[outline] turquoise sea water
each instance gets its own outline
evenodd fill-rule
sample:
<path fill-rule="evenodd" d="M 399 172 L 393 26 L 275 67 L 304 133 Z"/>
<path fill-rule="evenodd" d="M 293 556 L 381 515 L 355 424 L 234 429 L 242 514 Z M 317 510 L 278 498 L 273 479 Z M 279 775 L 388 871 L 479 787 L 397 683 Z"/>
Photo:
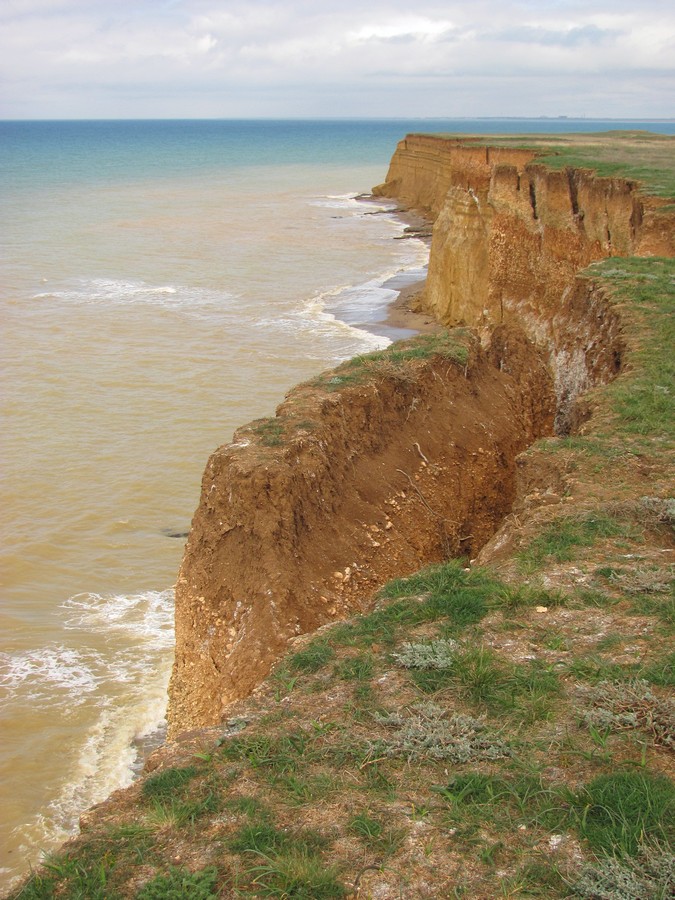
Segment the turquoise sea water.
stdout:
<path fill-rule="evenodd" d="M 673 134 L 675 124 L 556 120 L 372 121 L 304 121 L 0 122 L 0 320 L 2 324 L 2 534 L 0 542 L 0 887 L 74 829 L 80 811 L 129 781 L 145 748 L 160 736 L 172 649 L 172 590 L 183 545 L 179 536 L 188 529 L 207 457 L 239 424 L 272 412 L 289 386 L 356 353 L 382 346 L 392 336 L 376 325 L 393 294 L 391 276 L 424 273 L 427 249 L 417 240 L 396 240 L 403 228 L 386 205 L 357 198 L 383 179 L 395 144 L 409 131 L 504 132 L 592 131 L 636 127 Z"/>

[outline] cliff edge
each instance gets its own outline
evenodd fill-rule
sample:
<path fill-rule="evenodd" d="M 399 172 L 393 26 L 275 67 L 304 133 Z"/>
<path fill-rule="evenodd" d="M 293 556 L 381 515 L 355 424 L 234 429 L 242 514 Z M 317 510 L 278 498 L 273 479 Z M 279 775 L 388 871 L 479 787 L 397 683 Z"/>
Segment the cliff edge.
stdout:
<path fill-rule="evenodd" d="M 176 589 L 176 660 L 172 679 L 169 718 L 171 733 L 221 721 L 227 706 L 257 686 L 286 648 L 291 638 L 363 609 L 375 590 L 392 577 L 414 571 L 427 562 L 473 552 L 492 535 L 512 503 L 516 456 L 538 436 L 551 433 L 555 406 L 551 379 L 538 351 L 517 328 L 496 329 L 486 347 L 469 331 L 417 338 L 386 351 L 361 357 L 292 390 L 273 419 L 256 421 L 236 432 L 233 443 L 218 450 L 209 460 Z"/>
<path fill-rule="evenodd" d="M 566 135 L 557 143 L 549 135 L 538 149 L 509 146 L 512 138 L 495 147 L 476 140 L 426 135 L 410 135 L 398 144 L 385 182 L 372 190 L 376 196 L 395 198 L 431 216 L 434 222 L 428 280 L 420 305 L 443 324 L 479 326 L 516 321 L 536 343 L 547 347 L 558 402 L 557 431 L 569 431 L 571 406 L 576 395 L 605 379 L 609 368 L 620 369 L 620 347 L 609 336 L 617 331 L 618 322 L 600 321 L 612 312 L 576 275 L 590 263 L 611 256 L 672 256 L 675 251 L 675 217 L 670 199 L 645 193 L 638 179 L 602 176 L 576 163 L 557 169 L 549 167 L 558 152 L 562 164 L 571 139 Z M 595 156 L 625 143 L 627 151 L 647 145 L 653 137 L 631 133 L 587 136 L 572 142 L 576 151 L 590 147 Z M 664 139 L 672 157 L 672 139 Z M 546 152 L 549 165 L 538 161 Z M 535 137 L 524 142 L 536 145 Z"/>
<path fill-rule="evenodd" d="M 637 181 L 597 176 L 585 169 L 552 170 L 539 161 L 536 149 L 482 145 L 474 141 L 412 134 L 398 145 L 385 183 L 373 190 L 424 212 L 434 221 L 428 280 L 422 303 L 441 323 L 470 327 L 360 359 L 293 390 L 273 418 L 248 425 L 209 459 L 176 588 L 176 656 L 170 688 L 169 732 L 172 737 L 189 728 L 219 723 L 228 705 L 257 686 L 294 637 L 359 610 L 385 581 L 451 555 L 476 555 L 511 508 L 516 456 L 540 435 L 569 432 L 585 414 L 575 401 L 581 392 L 611 379 L 621 370 L 624 342 L 620 319 L 601 287 L 577 273 L 590 262 L 611 255 L 673 251 L 672 213 L 662 213 L 667 202 L 641 194 Z"/>

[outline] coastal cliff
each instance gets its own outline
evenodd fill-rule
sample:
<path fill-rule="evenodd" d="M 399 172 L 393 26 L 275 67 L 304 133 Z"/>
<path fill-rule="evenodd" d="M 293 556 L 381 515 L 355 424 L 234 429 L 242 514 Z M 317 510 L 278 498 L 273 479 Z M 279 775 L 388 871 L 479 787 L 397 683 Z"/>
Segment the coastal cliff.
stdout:
<path fill-rule="evenodd" d="M 548 348 L 550 366 L 555 380 L 558 406 L 557 431 L 566 432 L 573 426 L 573 398 L 621 368 L 621 352 L 618 319 L 594 286 L 576 275 L 590 263 L 611 256 L 672 256 L 675 251 L 675 219 L 668 200 L 643 194 L 637 181 L 616 177 L 600 177 L 590 170 L 571 166 L 557 172 L 538 162 L 538 151 L 505 146 L 488 146 L 467 140 L 428 135 L 410 135 L 398 144 L 385 182 L 372 190 L 376 196 L 394 198 L 429 215 L 434 221 L 428 280 L 419 306 L 444 324 L 477 326 L 516 321 L 535 342 Z"/>
<path fill-rule="evenodd" d="M 170 733 L 220 721 L 228 704 L 252 691 L 281 655 L 291 638 L 363 609 L 372 593 L 388 579 L 415 570 L 428 561 L 469 553 L 491 536 L 512 503 L 516 456 L 537 437 L 551 432 L 555 407 L 551 378 L 537 350 L 517 328 L 496 329 L 485 349 L 471 332 L 455 333 L 448 339 L 429 335 L 398 346 L 397 355 L 371 354 L 292 390 L 273 419 L 257 421 L 237 431 L 233 443 L 218 450 L 209 460 L 176 589 L 176 656 L 169 711 Z"/>
<path fill-rule="evenodd" d="M 9 898 L 218 896 L 379 897 L 515 896 L 656 898 L 673 895 L 675 705 L 673 701 L 674 427 L 675 207 L 626 178 L 593 179 L 584 168 L 564 172 L 568 183 L 587 179 L 598 204 L 576 201 L 579 223 L 541 203 L 501 208 L 514 230 L 501 232 L 505 247 L 492 246 L 499 170 L 506 165 L 543 178 L 548 166 L 530 149 L 496 147 L 499 153 L 464 142 L 413 136 L 399 145 L 386 186 L 377 189 L 434 219 L 431 273 L 423 304 L 444 295 L 443 321 L 467 323 L 352 360 L 291 390 L 275 415 L 246 425 L 209 459 L 176 590 L 176 652 L 169 711 L 172 739 L 149 755 L 138 781 L 82 815 L 79 834 L 13 892 Z M 474 300 L 435 254 L 461 243 L 486 287 Z M 592 239 L 583 222 L 601 219 L 614 196 L 621 199 L 611 218 L 611 242 Z M 570 246 L 581 261 L 615 253 L 617 234 L 625 234 L 625 256 L 595 262 L 579 274 L 563 254 Z M 487 226 L 461 218 L 454 182 L 472 176 L 464 190 Z M 675 190 L 672 139 L 655 146 L 671 160 L 657 172 Z M 540 277 L 536 283 L 508 272 L 510 259 Z M 504 282 L 493 257 L 501 252 Z M 486 154 L 499 164 L 486 172 Z"/>
<path fill-rule="evenodd" d="M 376 195 L 395 198 L 433 218 L 433 241 L 423 307 L 445 325 L 466 324 L 472 328 L 454 334 L 455 354 L 434 346 L 364 359 L 293 390 L 272 418 L 244 427 L 209 459 L 176 588 L 176 656 L 170 688 L 169 734 L 219 722 L 229 704 L 253 691 L 294 637 L 359 610 L 386 580 L 452 555 L 474 555 L 493 534 L 513 503 L 515 456 L 538 437 L 553 432 L 568 433 L 584 414 L 575 401 L 580 393 L 615 376 L 621 370 L 624 341 L 619 317 L 600 286 L 577 272 L 605 255 L 672 251 L 673 231 L 658 214 L 661 201 L 641 195 L 634 181 L 598 177 L 585 170 L 551 171 L 537 161 L 533 149 L 478 146 L 464 140 L 412 135 L 398 145 L 385 183 L 373 190 Z"/>

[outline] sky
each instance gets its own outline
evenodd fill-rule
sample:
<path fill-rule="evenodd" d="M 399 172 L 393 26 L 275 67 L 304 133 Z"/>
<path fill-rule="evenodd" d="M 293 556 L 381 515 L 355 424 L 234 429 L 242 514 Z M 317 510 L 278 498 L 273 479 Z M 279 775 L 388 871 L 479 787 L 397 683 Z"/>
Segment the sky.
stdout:
<path fill-rule="evenodd" d="M 0 118 L 209 118 L 566 116 L 596 118 L 675 118 L 675 4 L 670 0 L 447 0 L 174 0 L 0 0 Z"/>

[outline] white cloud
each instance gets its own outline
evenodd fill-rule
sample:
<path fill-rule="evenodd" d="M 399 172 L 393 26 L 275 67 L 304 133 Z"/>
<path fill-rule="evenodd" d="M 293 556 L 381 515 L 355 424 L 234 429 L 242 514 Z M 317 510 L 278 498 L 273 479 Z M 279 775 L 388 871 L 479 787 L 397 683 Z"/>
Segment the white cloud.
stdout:
<path fill-rule="evenodd" d="M 3 84 L 0 116 L 291 115 L 425 115 L 574 114 L 626 116 L 673 116 L 675 41 L 675 10 L 661 0 L 643 0 L 641 6 L 626 0 L 573 0 L 441 2 L 418 1 L 412 13 L 409 0 L 354 2 L 290 0 L 104 0 L 5 0 L 0 9 L 0 75 Z"/>
<path fill-rule="evenodd" d="M 451 22 L 444 20 L 436 20 L 420 17 L 411 17 L 392 22 L 375 23 L 362 26 L 356 31 L 347 34 L 347 40 L 361 41 L 382 40 L 386 41 L 403 37 L 424 41 L 436 38 L 442 35 L 453 27 Z"/>

